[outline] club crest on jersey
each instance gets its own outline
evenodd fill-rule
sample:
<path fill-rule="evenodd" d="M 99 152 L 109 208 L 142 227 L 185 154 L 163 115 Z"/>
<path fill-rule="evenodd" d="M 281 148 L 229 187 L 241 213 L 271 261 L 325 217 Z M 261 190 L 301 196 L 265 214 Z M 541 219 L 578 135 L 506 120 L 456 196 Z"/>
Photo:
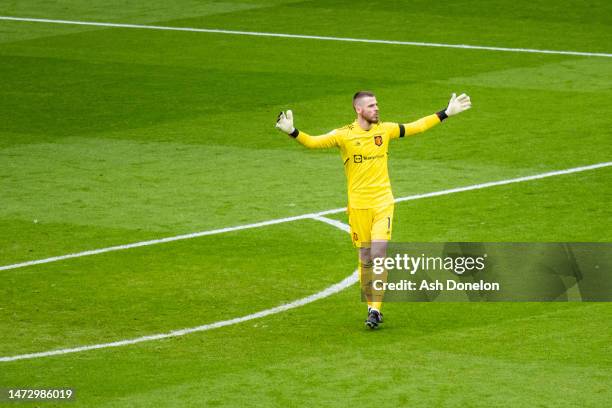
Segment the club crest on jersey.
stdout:
<path fill-rule="evenodd" d="M 377 146 L 381 146 L 383 144 L 383 140 L 381 135 L 378 135 L 374 136 L 374 141 Z"/>

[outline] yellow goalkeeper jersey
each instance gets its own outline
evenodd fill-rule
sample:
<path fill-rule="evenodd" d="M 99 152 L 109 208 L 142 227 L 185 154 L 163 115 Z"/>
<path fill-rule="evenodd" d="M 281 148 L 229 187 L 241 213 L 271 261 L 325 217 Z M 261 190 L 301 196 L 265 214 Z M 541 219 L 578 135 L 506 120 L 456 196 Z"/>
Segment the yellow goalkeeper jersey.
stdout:
<path fill-rule="evenodd" d="M 394 198 L 391 189 L 388 171 L 388 148 L 390 140 L 419 133 L 424 131 L 440 123 L 440 119 L 435 113 L 411 123 L 403 124 L 388 122 L 380 122 L 374 125 L 368 130 L 362 129 L 357 121 L 320 136 L 312 136 L 300 131 L 293 132 L 297 141 L 309 148 L 327 148 L 336 147 L 340 149 L 347 179 L 349 208 L 361 209 L 383 207 L 394 203 Z"/>

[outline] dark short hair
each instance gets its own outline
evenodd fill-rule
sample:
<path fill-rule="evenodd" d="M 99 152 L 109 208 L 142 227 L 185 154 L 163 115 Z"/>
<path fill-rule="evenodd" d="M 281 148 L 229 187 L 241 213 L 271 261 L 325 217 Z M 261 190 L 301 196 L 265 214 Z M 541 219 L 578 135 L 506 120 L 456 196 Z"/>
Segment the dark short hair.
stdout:
<path fill-rule="evenodd" d="M 375 96 L 372 92 L 368 91 L 359 91 L 355 93 L 353 97 L 353 105 L 359 99 L 363 97 L 375 97 Z"/>

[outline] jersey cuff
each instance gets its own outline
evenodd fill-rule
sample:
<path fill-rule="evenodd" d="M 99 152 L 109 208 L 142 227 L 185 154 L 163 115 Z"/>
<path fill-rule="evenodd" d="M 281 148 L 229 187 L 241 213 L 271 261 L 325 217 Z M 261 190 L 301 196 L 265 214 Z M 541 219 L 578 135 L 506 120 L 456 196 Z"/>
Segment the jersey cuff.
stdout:
<path fill-rule="evenodd" d="M 405 133 L 405 128 L 403 124 L 398 124 L 399 126 L 399 137 L 402 138 L 404 137 Z"/>
<path fill-rule="evenodd" d="M 299 130 L 296 128 L 294 128 L 294 131 L 292 133 L 288 134 L 294 138 L 296 138 L 299 134 Z"/>
<path fill-rule="evenodd" d="M 436 113 L 441 122 L 447 118 L 448 118 L 448 116 L 445 111 L 446 110 L 443 110 Z"/>

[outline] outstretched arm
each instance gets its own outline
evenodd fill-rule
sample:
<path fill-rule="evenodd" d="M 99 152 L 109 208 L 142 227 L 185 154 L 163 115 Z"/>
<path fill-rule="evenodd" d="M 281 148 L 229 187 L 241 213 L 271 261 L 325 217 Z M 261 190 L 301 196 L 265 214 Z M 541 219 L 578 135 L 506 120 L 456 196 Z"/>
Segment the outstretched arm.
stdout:
<path fill-rule="evenodd" d="M 440 111 L 434 114 L 422 118 L 416 121 L 406 124 L 400 125 L 400 137 L 407 135 L 409 136 L 423 132 L 438 124 L 447 118 L 455 115 L 471 108 L 471 101 L 469 96 L 465 94 L 461 94 L 458 98 L 455 93 L 453 93 L 446 109 Z"/>
<path fill-rule="evenodd" d="M 291 136 L 303 145 L 309 148 L 328 148 L 337 146 L 335 132 L 331 132 L 325 135 L 319 136 L 312 136 L 304 132 L 300 131 L 293 126 L 293 115 L 291 109 L 286 112 L 280 112 L 280 113 L 277 119 L 276 128 Z"/>

